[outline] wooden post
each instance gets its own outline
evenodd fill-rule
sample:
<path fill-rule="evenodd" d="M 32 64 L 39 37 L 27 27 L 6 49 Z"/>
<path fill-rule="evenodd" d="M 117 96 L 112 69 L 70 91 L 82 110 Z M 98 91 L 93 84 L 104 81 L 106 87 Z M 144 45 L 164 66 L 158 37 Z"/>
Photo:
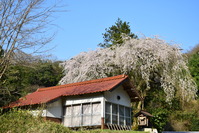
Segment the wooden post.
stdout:
<path fill-rule="evenodd" d="M 104 117 L 102 117 L 101 120 L 101 129 L 104 129 L 105 128 L 104 121 Z"/>

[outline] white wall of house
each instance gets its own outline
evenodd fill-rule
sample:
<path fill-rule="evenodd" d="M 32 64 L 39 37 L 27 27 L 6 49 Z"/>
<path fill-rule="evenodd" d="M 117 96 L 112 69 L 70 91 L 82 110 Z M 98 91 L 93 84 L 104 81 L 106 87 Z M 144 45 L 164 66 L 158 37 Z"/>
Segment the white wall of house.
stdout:
<path fill-rule="evenodd" d="M 78 104 L 84 103 L 97 102 L 101 102 L 103 98 L 103 94 L 95 93 L 97 94 L 92 94 L 82 95 L 67 97 L 66 100 L 65 105 L 69 105 Z"/>
<path fill-rule="evenodd" d="M 63 108 L 62 106 L 62 102 L 61 98 L 57 98 L 59 99 L 56 99 L 52 101 L 49 103 L 47 103 L 46 108 L 47 109 L 39 109 L 31 110 L 32 115 L 35 116 L 41 115 L 43 117 L 49 117 L 58 118 L 62 118 L 62 112 Z"/>
<path fill-rule="evenodd" d="M 61 98 L 57 99 L 47 104 L 47 106 L 46 111 L 45 109 L 43 115 L 44 113 L 46 117 L 63 118 L 62 117 L 63 112 L 62 114 L 63 107 L 62 106 L 62 101 Z"/>
<path fill-rule="evenodd" d="M 106 101 L 121 105 L 129 107 L 131 106 L 131 101 L 129 96 L 122 86 L 118 86 L 120 87 L 116 88 L 112 91 L 108 91 L 104 92 L 104 96 L 105 100 Z M 120 97 L 120 99 L 117 98 Z"/>
<path fill-rule="evenodd" d="M 40 116 L 46 117 L 61 118 L 62 118 L 62 109 L 63 111 L 62 107 L 62 103 L 61 98 L 59 98 L 49 103 L 47 103 L 46 108 L 47 109 L 39 109 L 31 110 L 32 115 L 35 116 L 42 115 Z"/>

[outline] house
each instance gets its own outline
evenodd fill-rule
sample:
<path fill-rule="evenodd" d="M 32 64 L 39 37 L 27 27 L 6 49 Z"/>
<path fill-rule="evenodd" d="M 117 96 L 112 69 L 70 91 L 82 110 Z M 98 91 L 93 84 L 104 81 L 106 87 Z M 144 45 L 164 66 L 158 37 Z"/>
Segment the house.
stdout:
<path fill-rule="evenodd" d="M 135 102 L 141 100 L 140 96 L 133 86 L 128 76 L 124 75 L 117 76 L 99 79 L 69 84 L 51 87 L 38 89 L 37 91 L 27 95 L 19 100 L 8 105 L 9 108 L 16 107 L 30 107 L 31 105 L 33 115 L 34 114 L 38 113 L 37 106 L 41 105 L 45 105 L 42 111 L 42 116 L 46 119 L 62 123 L 64 126 L 72 128 L 85 127 L 94 127 L 104 129 L 104 128 L 115 129 L 130 129 L 132 123 L 131 114 L 131 102 Z"/>

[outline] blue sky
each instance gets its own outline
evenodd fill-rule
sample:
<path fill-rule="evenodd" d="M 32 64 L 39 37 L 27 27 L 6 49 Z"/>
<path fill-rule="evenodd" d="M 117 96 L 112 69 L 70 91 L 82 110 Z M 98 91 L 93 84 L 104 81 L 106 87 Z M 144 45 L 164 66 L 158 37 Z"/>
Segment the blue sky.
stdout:
<path fill-rule="evenodd" d="M 152 36 L 157 35 L 162 39 L 168 42 L 173 42 L 181 45 L 184 50 L 185 51 L 189 50 L 199 43 L 199 0 L 63 0 L 62 4 L 66 5 L 64 8 L 67 12 L 59 12 L 55 14 L 56 18 L 53 23 L 57 25 L 56 30 L 57 33 L 54 39 L 50 44 L 50 46 L 55 46 L 55 48 L 49 52 L 51 54 L 57 58 L 57 60 L 66 60 L 82 52 L 96 49 L 98 44 L 103 41 L 102 33 L 104 33 L 106 28 L 111 27 L 116 22 L 117 18 L 121 18 L 123 21 L 130 22 L 132 32 L 140 36 L 144 35 L 148 37 L 154 37 Z"/>

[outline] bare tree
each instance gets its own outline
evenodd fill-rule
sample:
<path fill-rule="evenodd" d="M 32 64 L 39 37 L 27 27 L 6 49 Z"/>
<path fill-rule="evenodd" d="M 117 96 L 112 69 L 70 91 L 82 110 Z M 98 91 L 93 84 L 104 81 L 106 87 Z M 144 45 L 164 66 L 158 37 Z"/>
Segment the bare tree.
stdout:
<path fill-rule="evenodd" d="M 45 5 L 46 0 L 0 0 L 0 79 L 1 79 L 7 68 L 10 63 L 11 58 L 12 58 L 17 51 L 21 51 L 25 50 L 30 52 L 31 50 L 31 53 L 38 52 L 40 51 L 42 47 L 51 41 L 53 37 L 53 35 L 49 36 L 47 35 L 48 27 L 50 23 L 50 19 L 49 19 L 54 11 L 56 5 L 53 5 L 49 7 L 46 7 Z"/>

